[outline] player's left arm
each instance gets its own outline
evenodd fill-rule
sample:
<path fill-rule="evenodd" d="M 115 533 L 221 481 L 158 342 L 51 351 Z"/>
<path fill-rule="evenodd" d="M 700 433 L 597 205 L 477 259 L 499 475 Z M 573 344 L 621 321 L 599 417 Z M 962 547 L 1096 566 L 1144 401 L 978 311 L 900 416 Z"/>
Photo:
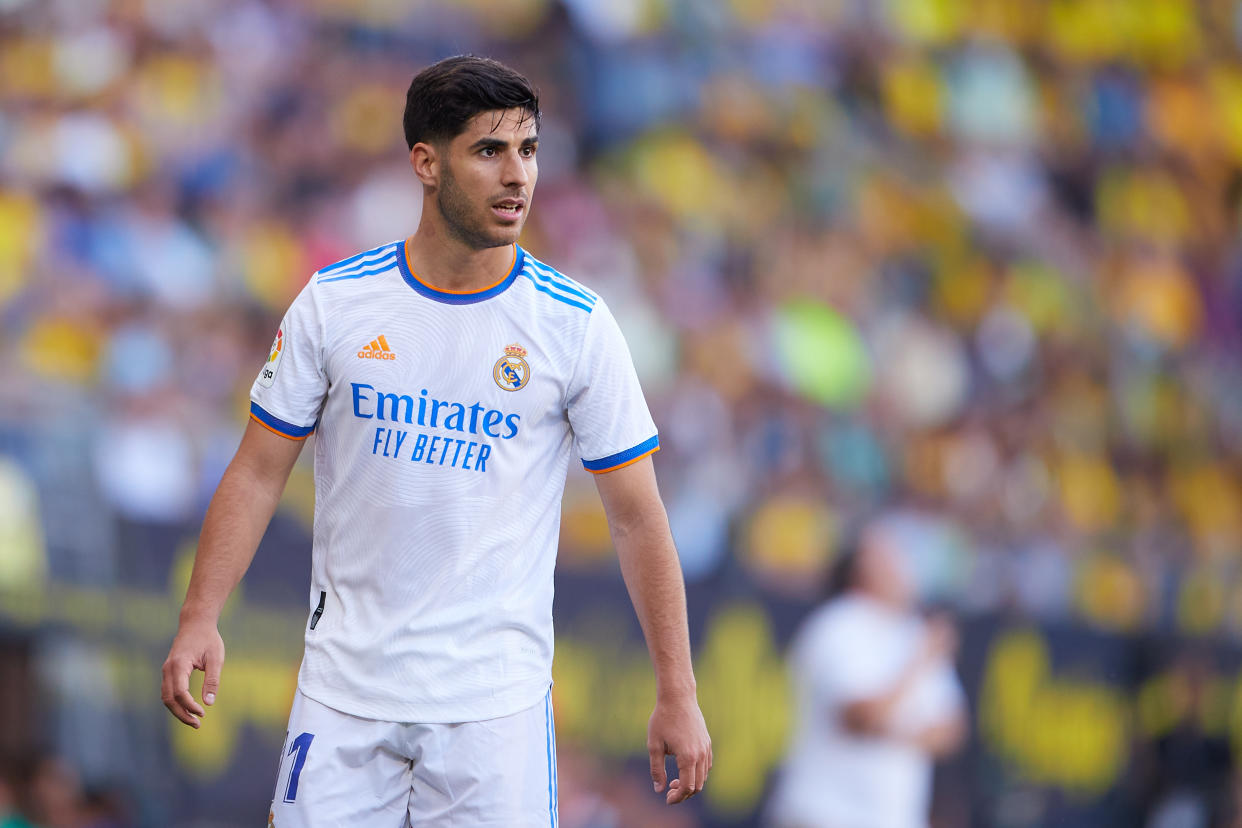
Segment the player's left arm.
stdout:
<path fill-rule="evenodd" d="M 666 783 L 665 756 L 674 755 L 680 777 L 669 783 L 665 801 L 670 804 L 683 801 L 702 790 L 712 763 L 711 741 L 698 704 L 690 650 L 684 582 L 666 513 L 658 491 L 651 457 L 645 457 L 626 466 L 595 475 L 628 592 L 642 628 L 653 663 L 657 687 L 656 705 L 649 722 L 647 742 L 655 791 L 663 791 Z"/>

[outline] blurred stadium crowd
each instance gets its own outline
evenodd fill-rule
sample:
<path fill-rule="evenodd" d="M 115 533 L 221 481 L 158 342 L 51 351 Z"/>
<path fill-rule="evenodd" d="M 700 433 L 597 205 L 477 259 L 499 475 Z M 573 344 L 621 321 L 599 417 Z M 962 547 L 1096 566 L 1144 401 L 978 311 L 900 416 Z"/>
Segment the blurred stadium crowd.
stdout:
<path fill-rule="evenodd" d="M 1242 359 L 1242 6 L 1230 0 L 613 0 L 407 1 L 389 0 L 0 0 L 0 587 L 54 580 L 96 584 L 165 582 L 173 547 L 193 530 L 244 426 L 246 395 L 285 307 L 316 267 L 413 231 L 420 205 L 398 126 L 406 84 L 420 65 L 459 51 L 492 55 L 528 73 L 542 90 L 541 176 L 523 245 L 608 298 L 627 334 L 663 437 L 657 466 L 688 580 L 751 584 L 769 594 L 809 600 L 831 559 L 834 538 L 858 515 L 883 511 L 904 532 L 927 597 L 967 613 L 1002 610 L 1120 630 L 1242 630 Z M 611 568 L 607 531 L 589 483 L 574 473 L 566 498 L 562 567 Z M 308 468 L 289 495 L 309 521 Z"/>
<path fill-rule="evenodd" d="M 910 523 L 920 566 L 940 597 L 972 610 L 1006 605 L 1113 626 L 1242 624 L 1236 566 L 1242 522 L 1238 448 L 1242 434 L 1242 250 L 1238 237 L 1242 174 L 1242 12 L 1235 3 L 1144 0 L 1129 2 L 627 2 L 400 3 L 396 2 L 5 2 L 0 25 L 0 317 L 4 562 L 0 578 L 54 576 L 102 581 L 127 576 L 126 528 L 193 523 L 235 446 L 250 382 L 284 307 L 314 269 L 360 248 L 404 235 L 416 224 L 419 194 L 406 166 L 398 121 L 408 76 L 436 55 L 473 49 L 508 59 L 538 80 L 546 106 L 538 203 L 525 245 L 608 296 L 623 320 L 664 434 L 660 471 L 689 578 L 755 576 L 771 589 L 800 591 L 824 565 L 843 520 L 863 509 L 893 507 Z M 590 558 L 599 527 L 570 500 L 565 560 Z"/>

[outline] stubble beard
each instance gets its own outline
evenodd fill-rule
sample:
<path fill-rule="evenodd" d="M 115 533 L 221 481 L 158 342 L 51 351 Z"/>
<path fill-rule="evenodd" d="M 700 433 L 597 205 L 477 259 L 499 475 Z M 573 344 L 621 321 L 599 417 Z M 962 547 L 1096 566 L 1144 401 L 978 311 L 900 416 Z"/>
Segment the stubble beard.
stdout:
<path fill-rule="evenodd" d="M 450 235 L 472 249 L 479 250 L 510 245 L 513 241 L 506 239 L 499 239 L 489 234 L 483 226 L 483 222 L 473 212 L 469 199 L 458 186 L 449 166 L 445 163 L 439 189 L 437 193 L 437 205 L 444 219 Z"/>

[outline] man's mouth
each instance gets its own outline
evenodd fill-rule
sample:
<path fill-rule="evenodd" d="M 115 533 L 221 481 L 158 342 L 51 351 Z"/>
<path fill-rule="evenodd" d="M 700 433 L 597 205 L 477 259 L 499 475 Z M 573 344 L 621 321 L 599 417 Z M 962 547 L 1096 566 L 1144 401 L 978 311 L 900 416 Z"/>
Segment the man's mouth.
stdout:
<path fill-rule="evenodd" d="M 525 200 L 519 199 L 505 199 L 497 202 L 493 203 L 492 208 L 493 212 L 503 219 L 510 220 L 516 220 L 524 210 L 526 205 Z"/>

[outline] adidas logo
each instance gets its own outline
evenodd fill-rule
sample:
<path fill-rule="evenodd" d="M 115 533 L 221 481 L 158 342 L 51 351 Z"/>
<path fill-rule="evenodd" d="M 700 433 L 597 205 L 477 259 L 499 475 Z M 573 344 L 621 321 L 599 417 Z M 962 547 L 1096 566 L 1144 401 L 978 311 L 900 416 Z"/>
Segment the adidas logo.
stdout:
<path fill-rule="evenodd" d="M 365 359 L 396 360 L 396 355 L 392 351 L 383 335 L 381 335 L 362 348 L 357 354 L 358 358 Z"/>

